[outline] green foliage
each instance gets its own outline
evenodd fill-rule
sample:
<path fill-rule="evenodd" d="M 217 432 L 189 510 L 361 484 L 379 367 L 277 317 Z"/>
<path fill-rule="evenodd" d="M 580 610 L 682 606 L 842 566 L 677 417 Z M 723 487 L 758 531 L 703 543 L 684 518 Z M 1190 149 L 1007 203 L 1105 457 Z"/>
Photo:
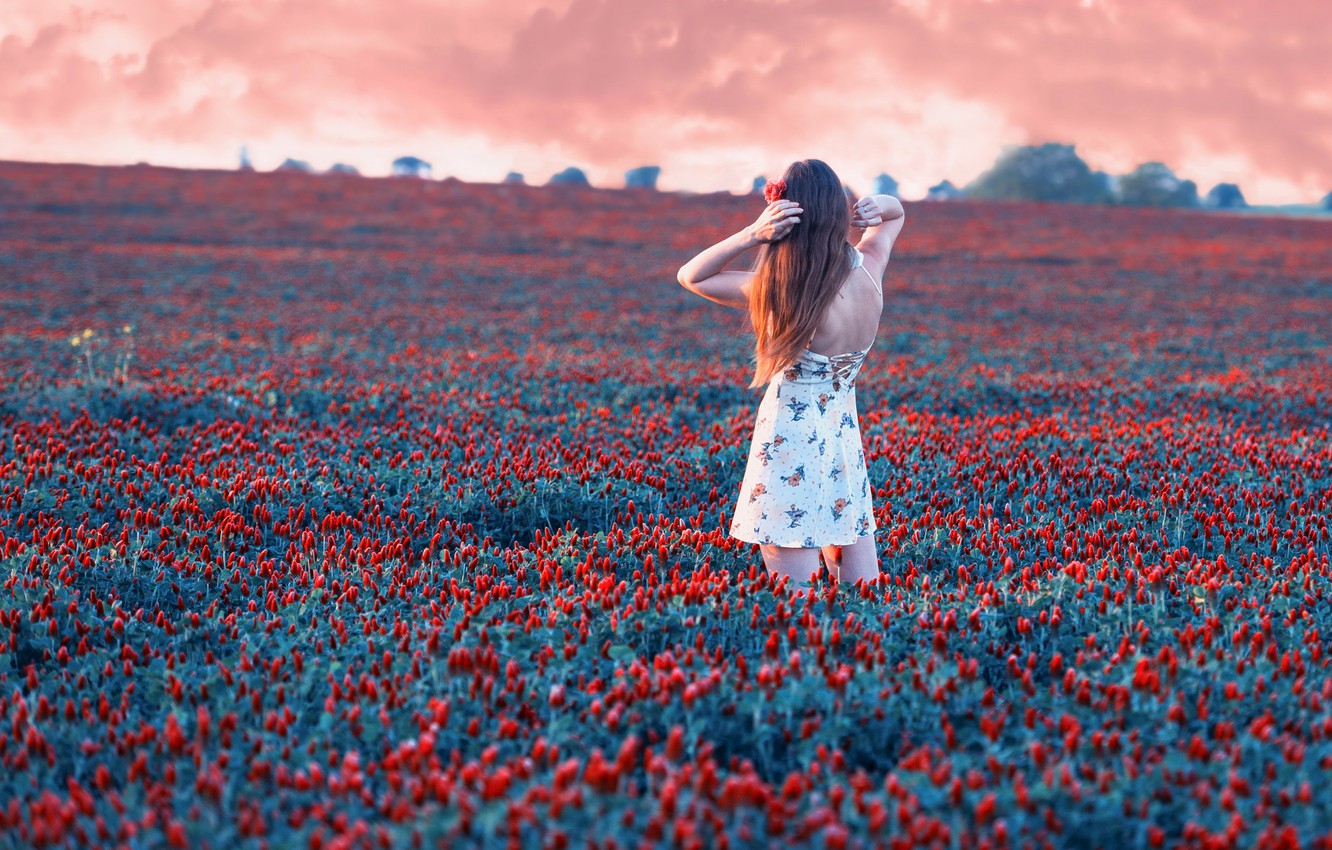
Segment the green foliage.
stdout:
<path fill-rule="evenodd" d="M 873 194 L 880 194 L 893 196 L 897 196 L 899 191 L 898 181 L 886 173 L 881 173 L 874 179 Z"/>
<path fill-rule="evenodd" d="M 1233 183 L 1219 183 L 1208 192 L 1205 201 L 1206 206 L 1219 209 L 1238 209 L 1248 207 L 1247 202 L 1239 186 Z"/>
<path fill-rule="evenodd" d="M 590 185 L 586 174 L 579 168 L 570 166 L 553 175 L 547 183 L 550 185 L 586 186 Z"/>
<path fill-rule="evenodd" d="M 1119 178 L 1117 186 L 1118 200 L 1123 204 L 1137 206 L 1190 207 L 1200 204 L 1196 185 L 1192 180 L 1180 180 L 1169 167 L 1159 162 L 1148 162 L 1140 165 L 1132 172 Z"/>
<path fill-rule="evenodd" d="M 1046 201 L 1088 203 L 1106 203 L 1112 200 L 1108 179 L 1103 173 L 1093 172 L 1075 152 L 1074 146 L 1047 142 L 1043 145 L 1012 147 L 1001 154 L 993 167 L 964 188 L 966 197 L 982 199 Z"/>

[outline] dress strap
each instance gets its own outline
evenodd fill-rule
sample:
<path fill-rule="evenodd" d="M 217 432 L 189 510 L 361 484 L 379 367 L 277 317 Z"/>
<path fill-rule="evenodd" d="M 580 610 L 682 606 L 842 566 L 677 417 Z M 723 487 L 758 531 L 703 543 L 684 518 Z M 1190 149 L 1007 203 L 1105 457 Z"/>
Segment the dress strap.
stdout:
<path fill-rule="evenodd" d="M 856 256 L 856 266 L 865 272 L 873 284 L 881 297 L 882 293 L 881 285 L 868 270 L 864 264 L 864 257 L 863 252 L 853 246 Z"/>
<path fill-rule="evenodd" d="M 863 264 L 860 267 L 871 280 L 877 291 L 882 297 L 882 291 L 880 282 L 874 278 L 874 277 Z"/>

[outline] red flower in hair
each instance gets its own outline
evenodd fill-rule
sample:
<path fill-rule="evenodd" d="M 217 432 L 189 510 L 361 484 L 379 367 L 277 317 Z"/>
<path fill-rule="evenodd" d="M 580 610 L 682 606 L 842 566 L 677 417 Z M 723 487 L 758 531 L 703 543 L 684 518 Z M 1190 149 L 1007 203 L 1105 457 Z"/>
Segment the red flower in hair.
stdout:
<path fill-rule="evenodd" d="M 769 203 L 784 198 L 787 186 L 784 180 L 769 181 L 765 184 L 764 193 L 764 197 Z"/>

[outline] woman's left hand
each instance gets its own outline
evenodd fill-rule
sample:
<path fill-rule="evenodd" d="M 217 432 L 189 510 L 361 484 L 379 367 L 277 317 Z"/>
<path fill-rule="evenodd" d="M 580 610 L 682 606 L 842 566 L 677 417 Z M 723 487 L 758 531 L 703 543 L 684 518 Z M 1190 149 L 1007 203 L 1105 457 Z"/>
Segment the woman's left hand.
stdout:
<path fill-rule="evenodd" d="M 800 220 L 800 214 L 804 211 L 794 200 L 780 199 L 771 202 L 749 228 L 749 232 L 756 241 L 766 243 L 776 242 L 786 237 Z"/>
<path fill-rule="evenodd" d="M 857 201 L 853 207 L 852 214 L 852 226 L 861 229 L 879 226 L 883 222 L 881 209 L 876 201 L 871 197 L 866 197 Z"/>

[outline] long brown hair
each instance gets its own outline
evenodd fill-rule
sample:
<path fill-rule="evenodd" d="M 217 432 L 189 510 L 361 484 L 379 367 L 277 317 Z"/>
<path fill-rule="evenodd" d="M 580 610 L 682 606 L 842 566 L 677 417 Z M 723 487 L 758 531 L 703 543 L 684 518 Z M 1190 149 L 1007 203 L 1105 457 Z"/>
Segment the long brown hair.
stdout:
<path fill-rule="evenodd" d="M 751 318 L 756 334 L 756 368 L 751 387 L 760 387 L 795 361 L 812 337 L 820 321 L 852 266 L 847 235 L 850 224 L 850 205 L 839 178 L 827 164 L 815 158 L 792 163 L 782 177 L 786 184 L 785 198 L 797 202 L 803 211 L 793 230 L 780 241 L 763 245 L 758 252 L 749 299 Z"/>

